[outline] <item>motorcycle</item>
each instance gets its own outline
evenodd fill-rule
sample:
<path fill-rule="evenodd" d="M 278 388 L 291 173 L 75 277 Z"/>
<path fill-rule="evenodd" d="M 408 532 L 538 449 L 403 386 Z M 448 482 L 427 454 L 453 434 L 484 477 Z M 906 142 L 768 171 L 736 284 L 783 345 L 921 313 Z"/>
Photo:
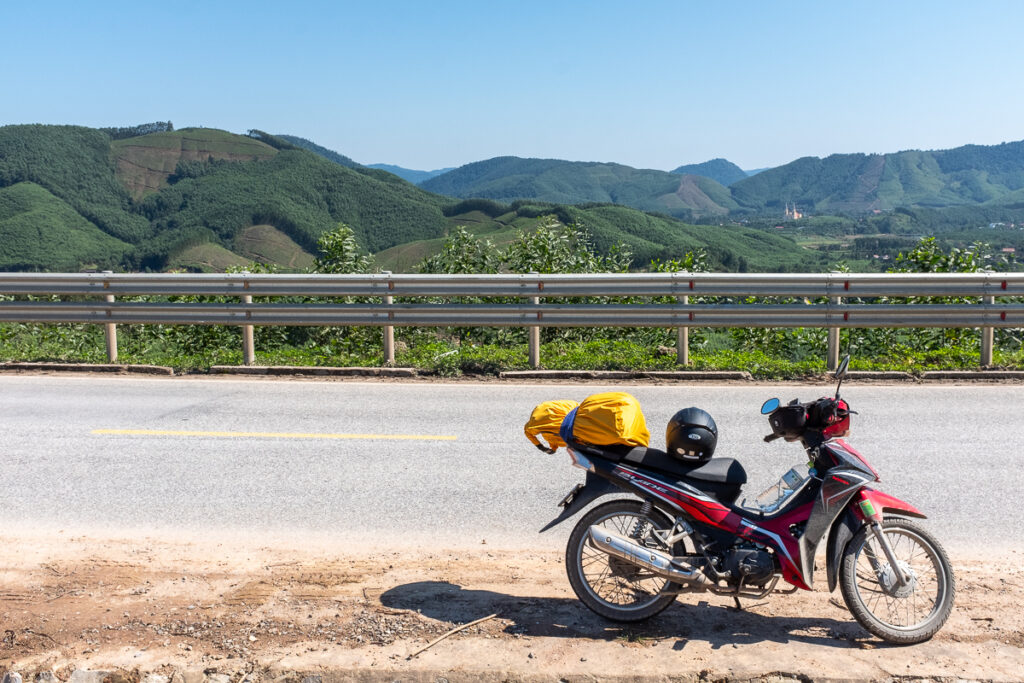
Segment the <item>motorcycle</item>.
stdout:
<path fill-rule="evenodd" d="M 913 644 L 928 640 L 943 626 L 952 609 L 955 592 L 954 576 L 945 549 L 915 520 L 926 517 L 916 507 L 871 487 L 880 477 L 864 456 L 839 437 L 848 435 L 851 410 L 838 393 L 850 362 L 847 355 L 834 375 L 838 381 L 835 395 L 807 403 L 767 400 L 761 409 L 773 429 L 764 441 L 781 438 L 802 443 L 810 462 L 792 469 L 751 504 L 735 504 L 747 475 L 738 461 L 714 456 L 702 463 L 687 462 L 656 449 L 588 445 L 574 440 L 566 445 L 574 466 L 587 471 L 585 483 L 577 485 L 560 503 L 563 512 L 540 531 L 559 525 L 604 495 L 627 492 L 636 498 L 612 500 L 589 509 L 571 531 L 566 551 L 567 575 L 574 592 L 589 609 L 610 620 L 630 623 L 647 619 L 667 608 L 679 594 L 704 591 L 733 597 L 739 609 L 740 598 L 761 599 L 770 595 L 781 578 L 796 589 L 811 590 L 816 549 L 826 536 L 826 571 L 830 593 L 838 584 L 848 609 L 865 630 L 890 643 Z"/>

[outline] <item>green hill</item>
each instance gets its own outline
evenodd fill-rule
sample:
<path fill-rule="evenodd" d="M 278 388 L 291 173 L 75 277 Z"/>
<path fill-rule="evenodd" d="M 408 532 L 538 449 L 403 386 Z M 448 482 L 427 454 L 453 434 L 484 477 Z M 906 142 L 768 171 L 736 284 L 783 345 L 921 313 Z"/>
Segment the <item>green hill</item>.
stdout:
<path fill-rule="evenodd" d="M 714 270 L 749 271 L 819 271 L 828 265 L 822 253 L 798 246 L 791 238 L 780 236 L 774 232 L 737 225 L 690 225 L 670 216 L 646 213 L 627 207 L 612 204 L 564 205 L 522 201 L 508 205 L 490 200 L 471 199 L 445 209 L 450 226 L 460 226 L 500 247 L 515 240 L 519 232 L 534 229 L 539 221 L 553 216 L 563 224 L 574 223 L 586 229 L 599 252 L 606 252 L 614 246 L 625 245 L 632 254 L 634 268 L 644 268 L 654 259 L 666 261 L 683 257 L 690 251 L 705 249 Z M 414 241 L 376 253 L 375 260 L 380 268 L 397 272 L 410 271 L 425 257 L 440 251 L 444 239 Z"/>
<path fill-rule="evenodd" d="M 690 225 L 670 215 L 717 215 L 739 208 L 727 188 L 707 177 L 638 170 L 615 164 L 589 164 L 508 158 L 464 167 L 446 175 L 476 175 L 481 182 L 515 177 L 526 188 L 544 184 L 557 203 L 532 198 L 508 204 L 486 199 L 456 200 L 426 191 L 384 170 L 347 165 L 296 145 L 295 140 L 251 130 L 249 136 L 202 128 L 173 131 L 169 123 L 122 129 L 93 129 L 71 126 L 0 126 L 0 268 L 66 270 L 83 268 L 218 270 L 255 259 L 298 271 L 312 263 L 319 235 L 343 222 L 351 226 L 362 247 L 394 271 L 409 270 L 440 247 L 446 231 L 460 224 L 501 245 L 534 226 L 541 217 L 554 214 L 561 222 L 582 224 L 601 251 L 623 242 L 632 252 L 639 268 L 652 259 L 675 259 L 696 248 L 705 248 L 718 268 L 736 270 L 821 269 L 822 256 L 776 234 L 735 225 Z M 624 204 L 638 205 L 663 212 L 648 214 Z"/>
<path fill-rule="evenodd" d="M 342 222 L 350 224 L 366 250 L 377 251 L 408 241 L 440 236 L 448 225 L 441 209 L 452 201 L 430 194 L 391 174 L 373 169 L 350 169 L 256 130 L 247 136 L 209 129 L 164 130 L 131 136 L 132 129 L 91 129 L 82 127 L 30 125 L 0 127 L 0 191 L 30 183 L 47 193 L 19 191 L 0 232 L 0 267 L 70 269 L 99 262 L 127 269 L 164 269 L 176 263 L 176 255 L 210 242 L 236 254 L 282 253 L 283 267 L 298 267 L 297 254 L 281 250 L 279 233 L 287 236 L 299 252 L 313 253 L 318 235 Z M 51 241 L 50 256 L 25 252 L 27 217 L 46 214 L 47 222 L 34 225 Z M 246 233 L 245 245 L 235 243 L 246 229 L 256 225 L 271 225 L 277 232 Z M 83 247 L 85 226 L 91 225 L 97 248 Z M 257 244 L 261 235 L 271 241 L 266 245 Z"/>
<path fill-rule="evenodd" d="M 733 199 L 746 210 L 753 212 L 781 212 L 785 203 L 794 202 L 803 210 L 819 213 L 885 211 L 900 207 L 947 207 L 996 202 L 1024 189 L 1024 141 L 992 146 L 966 146 L 949 150 L 931 151 L 911 151 L 874 155 L 855 154 L 833 155 L 826 158 L 806 157 L 737 182 L 730 187 Z"/>
<path fill-rule="evenodd" d="M 159 262 L 183 243 L 210 230 L 223 245 L 230 247 L 239 231 L 252 225 L 266 224 L 274 226 L 308 252 L 314 253 L 318 236 L 341 221 L 351 226 L 365 249 L 374 252 L 406 241 L 439 236 L 446 225 L 441 210 L 442 201 L 395 177 L 395 182 L 385 182 L 330 162 L 303 150 L 286 150 L 263 162 L 208 162 L 180 169 L 175 182 L 159 193 L 146 198 L 140 208 L 152 221 L 156 238 L 143 255 L 142 266 L 159 267 Z"/>
<path fill-rule="evenodd" d="M 715 270 L 766 272 L 801 270 L 817 271 L 825 264 L 817 262 L 818 256 L 799 247 L 790 239 L 765 231 L 734 225 L 690 225 L 666 216 L 648 214 L 618 205 L 565 207 L 563 216 L 584 226 L 593 235 L 596 247 L 603 251 L 620 242 L 626 244 L 634 254 L 636 265 L 642 266 L 654 259 L 666 260 L 683 257 L 688 252 L 702 248 L 706 250 Z"/>
<path fill-rule="evenodd" d="M 115 161 L 117 179 L 127 188 L 133 199 L 137 200 L 148 194 L 165 188 L 181 162 L 200 162 L 212 160 L 241 161 L 265 160 L 275 156 L 277 150 L 261 141 L 251 138 L 213 129 L 184 129 L 177 131 L 155 133 L 137 137 L 115 140 L 110 144 Z"/>
<path fill-rule="evenodd" d="M 748 177 L 747 173 L 733 163 L 721 158 L 717 158 L 712 160 L 698 164 L 683 165 L 670 172 L 674 174 L 685 175 L 697 175 L 712 179 L 724 186 L 728 186 L 733 183 Z"/>
<path fill-rule="evenodd" d="M 573 162 L 550 159 L 526 159 L 515 157 L 500 157 L 469 164 L 421 183 L 422 189 L 457 198 L 486 198 L 506 202 L 525 199 L 564 204 L 577 204 L 595 202 L 620 204 L 647 211 L 658 211 L 686 219 L 694 215 L 723 214 L 735 205 L 730 200 L 724 205 L 718 204 L 702 187 L 707 183 L 714 183 L 712 193 L 723 199 L 729 196 L 728 191 L 707 178 L 697 183 L 667 172 L 647 169 L 637 169 L 619 164 L 588 162 Z"/>
<path fill-rule="evenodd" d="M 22 182 L 0 189 L 0 270 L 78 270 L 84 263 L 107 269 L 116 265 L 132 246 L 105 233 L 52 193 L 32 182 Z"/>
<path fill-rule="evenodd" d="M 841 154 L 823 158 L 805 157 L 751 176 L 723 158 L 677 168 L 671 174 L 614 164 L 500 157 L 470 164 L 420 183 L 428 191 L 459 198 L 480 197 L 501 201 L 532 200 L 569 204 L 605 202 L 692 219 L 730 214 L 780 216 L 788 203 L 806 214 L 862 214 L 904 207 L 936 208 L 1017 202 L 1024 187 L 1024 141 L 991 146 L 969 145 L 949 150 L 900 152 L 889 154 Z"/>
<path fill-rule="evenodd" d="M 23 182 L 34 182 L 65 202 L 82 217 L 109 235 L 133 244 L 140 243 L 152 235 L 149 221 L 139 213 L 130 211 L 132 202 L 128 189 L 117 179 L 109 135 L 96 129 L 72 126 L 17 125 L 0 127 L 0 188 Z"/>

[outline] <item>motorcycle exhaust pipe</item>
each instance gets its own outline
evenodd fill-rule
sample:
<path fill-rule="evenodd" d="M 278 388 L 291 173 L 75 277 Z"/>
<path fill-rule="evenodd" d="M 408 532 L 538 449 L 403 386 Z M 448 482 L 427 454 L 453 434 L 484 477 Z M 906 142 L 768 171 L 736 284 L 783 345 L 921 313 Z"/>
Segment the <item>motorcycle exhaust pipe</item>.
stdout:
<path fill-rule="evenodd" d="M 695 584 L 707 584 L 711 581 L 697 568 L 690 565 L 684 567 L 674 563 L 672 557 L 664 552 L 639 545 L 632 539 L 620 535 L 600 526 L 594 525 L 589 528 L 588 534 L 591 543 L 601 551 L 630 563 L 650 570 L 659 576 L 678 583 Z"/>

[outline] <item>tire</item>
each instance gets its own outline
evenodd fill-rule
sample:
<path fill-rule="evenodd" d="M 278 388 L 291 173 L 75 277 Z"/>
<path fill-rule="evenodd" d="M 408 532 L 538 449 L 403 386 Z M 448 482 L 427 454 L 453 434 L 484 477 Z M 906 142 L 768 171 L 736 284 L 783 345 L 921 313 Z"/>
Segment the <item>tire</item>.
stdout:
<path fill-rule="evenodd" d="M 602 617 L 619 622 L 635 622 L 647 619 L 661 612 L 675 600 L 678 585 L 643 568 L 610 556 L 592 546 L 589 541 L 588 531 L 591 525 L 603 525 L 620 534 L 630 536 L 638 519 L 644 519 L 660 530 L 669 529 L 674 523 L 666 515 L 654 508 L 648 515 L 641 517 L 642 502 L 635 500 L 614 500 L 596 507 L 582 517 L 571 533 L 566 550 L 566 569 L 571 586 L 579 599 L 590 609 Z"/>
<path fill-rule="evenodd" d="M 840 568 L 840 585 L 845 602 L 856 619 L 866 630 L 882 639 L 895 644 L 915 644 L 930 639 L 944 624 L 951 612 L 955 595 L 955 583 L 949 560 L 942 546 L 918 524 L 905 518 L 894 517 L 883 520 L 882 527 L 897 560 L 905 570 L 909 569 L 912 576 L 910 586 L 898 587 L 888 560 L 868 526 L 863 527 L 845 548 Z"/>

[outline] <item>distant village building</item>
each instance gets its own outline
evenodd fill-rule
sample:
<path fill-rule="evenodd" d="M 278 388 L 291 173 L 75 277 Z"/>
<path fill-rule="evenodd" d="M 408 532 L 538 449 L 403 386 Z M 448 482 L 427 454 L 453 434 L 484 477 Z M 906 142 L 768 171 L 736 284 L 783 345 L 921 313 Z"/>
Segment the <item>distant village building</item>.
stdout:
<path fill-rule="evenodd" d="M 802 218 L 803 214 L 799 212 L 794 202 L 791 209 L 790 203 L 787 202 L 785 208 L 785 218 L 788 220 L 798 220 Z"/>

